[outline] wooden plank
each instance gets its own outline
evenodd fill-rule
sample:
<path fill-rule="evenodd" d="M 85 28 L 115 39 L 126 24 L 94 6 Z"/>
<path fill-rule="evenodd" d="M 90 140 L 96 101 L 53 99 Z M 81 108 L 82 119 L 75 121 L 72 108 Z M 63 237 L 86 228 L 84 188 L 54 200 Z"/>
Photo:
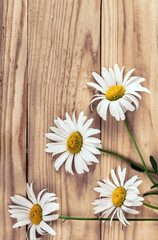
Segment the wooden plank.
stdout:
<path fill-rule="evenodd" d="M 26 234 L 26 229 L 24 228 L 12 230 L 12 226 L 15 221 L 10 219 L 8 211 L 8 204 L 11 203 L 10 196 L 16 193 L 19 194 L 26 194 L 25 185 L 26 187 L 26 98 L 27 96 L 26 91 L 27 77 L 26 79 L 27 61 L 27 0 L 14 0 L 12 1 L 6 0 L 0 2 L 0 78 L 0 116 L 1 140 L 0 147 L 1 151 L 0 168 L 0 239 L 14 240 L 20 239 L 24 239 Z"/>
<path fill-rule="evenodd" d="M 65 1 L 64 0 L 54 1 L 49 0 L 45 1 L 36 1 L 30 0 L 29 3 L 28 42 L 28 77 L 29 81 L 28 88 L 28 123 L 29 127 L 28 132 L 28 140 L 29 146 L 28 159 L 29 181 L 35 180 L 35 186 L 36 192 L 43 188 L 48 187 L 50 191 L 55 192 L 59 198 L 59 202 L 61 207 L 60 213 L 64 215 L 77 216 L 93 216 L 93 207 L 91 204 L 96 196 L 92 189 L 96 185 L 96 181 L 100 178 L 100 165 L 93 165 L 90 170 L 90 174 L 84 174 L 80 176 L 73 176 L 65 173 L 64 167 L 57 173 L 54 168 L 54 161 L 51 160 L 51 155 L 45 153 L 46 143 L 45 133 L 50 132 L 49 127 L 53 124 L 53 120 L 59 116 L 64 120 L 66 110 L 71 115 L 74 110 L 77 109 L 77 116 L 82 109 L 88 117 L 96 117 L 92 127 L 100 128 L 100 123 L 99 119 L 95 113 L 91 113 L 88 106 L 89 100 L 92 94 L 87 87 L 86 82 L 92 80 L 91 72 L 94 70 L 99 71 L 100 67 L 100 1 L 75 1 L 71 0 Z M 65 240 L 70 239 L 76 240 L 83 239 L 100 240 L 100 222 L 81 222 L 67 221 L 64 223 L 59 219 L 57 223 L 54 227 L 57 232 L 57 239 Z M 53 237 L 46 236 L 42 239 L 53 239 Z"/>
<path fill-rule="evenodd" d="M 140 1 L 136 0 L 131 1 L 103 0 L 102 3 L 102 45 L 101 60 L 102 66 L 109 67 L 109 66 L 113 67 L 115 63 L 118 63 L 120 67 L 126 65 L 126 71 L 135 68 L 135 75 L 144 77 L 148 80 L 142 85 L 149 88 L 151 92 L 151 97 L 147 94 L 142 94 L 142 99 L 140 102 L 140 106 L 137 112 L 127 113 L 127 118 L 130 122 L 130 126 L 146 162 L 149 167 L 149 155 L 151 154 L 157 157 L 156 150 L 157 152 L 158 138 L 155 130 L 157 127 L 158 117 L 157 104 L 156 106 L 158 88 L 157 81 L 158 75 L 157 71 L 158 61 L 157 32 L 157 27 L 158 19 L 157 15 L 158 7 L 158 1 L 154 0 L 149 1 L 145 0 Z M 102 139 L 104 139 L 104 147 L 124 155 L 138 162 L 141 162 L 134 148 L 126 130 L 123 122 L 116 123 L 116 120 L 109 116 L 107 121 L 101 123 L 102 135 Z M 146 240 L 156 240 L 157 223 L 149 222 L 144 223 L 138 222 L 132 223 L 132 225 L 122 230 L 120 222 L 114 222 L 112 228 L 109 227 L 109 223 L 102 224 L 101 229 L 102 229 L 101 238 L 105 240 L 126 239 L 130 240 L 134 239 L 137 240 L 142 238 Z M 120 164 L 128 167 L 128 178 L 137 173 L 125 164 L 115 158 L 104 155 L 101 167 L 102 178 L 106 177 L 110 172 L 110 168 L 116 167 Z M 136 208 L 141 211 L 140 217 L 156 217 L 156 211 L 148 209 L 144 207 Z M 143 193 L 150 188 L 151 184 L 147 177 L 142 174 L 138 175 L 143 179 L 143 183 L 139 190 Z M 146 197 L 145 200 L 150 203 L 151 199 L 153 204 L 157 202 L 157 198 Z"/>

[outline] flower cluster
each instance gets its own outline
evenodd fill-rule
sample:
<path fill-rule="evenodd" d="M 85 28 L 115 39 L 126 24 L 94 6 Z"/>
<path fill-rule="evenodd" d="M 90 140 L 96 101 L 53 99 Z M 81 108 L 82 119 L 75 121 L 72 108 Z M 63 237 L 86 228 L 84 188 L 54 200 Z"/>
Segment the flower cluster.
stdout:
<path fill-rule="evenodd" d="M 136 175 L 132 177 L 132 178 L 125 182 L 126 168 L 124 168 L 121 172 L 121 168 L 119 165 L 118 170 L 119 181 L 114 171 L 114 169 L 111 170 L 111 175 L 114 183 L 111 182 L 108 177 L 102 181 L 103 182 L 99 181 L 98 182 L 99 187 L 95 187 L 94 189 L 95 191 L 100 193 L 100 199 L 95 200 L 92 204 L 97 206 L 94 208 L 95 214 L 97 214 L 103 212 L 101 216 L 101 217 L 106 218 L 113 212 L 110 222 L 110 226 L 111 224 L 115 214 L 117 214 L 117 216 L 120 221 L 125 226 L 128 224 L 130 224 L 126 219 L 123 213 L 123 211 L 124 211 L 130 214 L 138 214 L 139 212 L 128 207 L 136 206 L 140 206 L 144 203 L 141 202 L 145 199 L 139 196 L 138 197 L 139 192 L 138 187 L 142 182 L 142 180 L 138 180 L 138 176 Z"/>
<path fill-rule="evenodd" d="M 57 214 L 52 214 L 52 212 L 59 210 L 59 204 L 54 202 L 57 198 L 55 194 L 51 193 L 45 192 L 45 189 L 39 192 L 39 193 L 36 199 L 33 189 L 33 183 L 31 183 L 30 186 L 27 183 L 27 194 L 30 200 L 30 201 L 24 197 L 17 195 L 12 196 L 11 198 L 12 202 L 16 205 L 9 205 L 9 214 L 10 212 L 12 218 L 16 218 L 18 222 L 14 224 L 13 227 L 14 228 L 20 227 L 25 225 L 29 225 L 30 231 L 30 239 L 32 240 L 36 239 L 36 231 L 41 235 L 48 233 L 52 235 L 56 235 L 56 233 L 46 222 L 54 221 L 54 220 L 58 219 L 59 215 Z"/>
<path fill-rule="evenodd" d="M 65 165 L 65 171 L 73 175 L 75 171 L 78 174 L 82 174 L 85 172 L 89 172 L 89 165 L 99 163 L 97 156 L 103 152 L 110 153 L 102 148 L 99 136 L 100 130 L 92 128 L 91 126 L 93 119 L 87 119 L 87 118 L 82 111 L 79 115 L 77 120 L 76 116 L 76 112 L 74 111 L 71 118 L 67 112 L 66 113 L 65 120 L 58 118 L 54 120 L 55 126 L 50 127 L 51 132 L 46 134 L 46 136 L 51 142 L 47 144 L 46 153 L 52 153 L 52 158 L 56 158 L 54 165 L 57 172 L 64 163 Z M 94 101 L 101 100 L 97 106 L 97 112 L 103 120 L 107 119 L 108 107 L 110 113 L 117 121 L 121 120 L 125 120 L 125 114 L 128 110 L 133 111 L 138 108 L 139 104 L 138 99 L 142 96 L 137 92 L 145 92 L 150 93 L 148 89 L 140 85 L 146 79 L 136 76 L 131 76 L 134 70 L 135 69 L 130 70 L 123 78 L 124 66 L 121 71 L 116 63 L 114 70 L 110 67 L 109 71 L 105 68 L 102 69 L 102 77 L 94 72 L 93 76 L 98 84 L 89 81 L 88 85 L 94 88 L 99 92 L 94 95 L 90 102 L 91 108 Z M 108 177 L 98 182 L 99 187 L 94 187 L 94 190 L 99 193 L 99 199 L 97 199 L 91 204 L 95 205 L 94 210 L 94 214 L 99 215 L 99 219 L 107 219 L 111 214 L 110 222 L 110 226 L 115 215 L 124 226 L 131 224 L 125 217 L 124 213 L 133 214 L 137 214 L 140 212 L 130 207 L 142 206 L 144 199 L 139 194 L 138 186 L 143 182 L 135 174 L 130 180 L 125 180 L 126 176 L 126 167 L 122 171 L 120 165 L 116 174 L 113 168 L 111 171 L 111 179 Z M 59 204 L 53 201 L 57 200 L 55 193 L 47 193 L 45 189 L 41 190 L 36 198 L 33 189 L 33 182 L 29 186 L 27 183 L 27 193 L 29 200 L 26 198 L 19 195 L 12 196 L 11 199 L 14 205 L 9 205 L 9 212 L 12 218 L 16 218 L 18 222 L 13 225 L 13 228 L 29 225 L 29 236 L 30 240 L 38 239 L 36 233 L 43 235 L 47 233 L 54 235 L 57 233 L 45 222 L 50 222 L 63 217 L 55 213 L 59 208 Z M 154 185 L 155 183 L 148 170 L 133 137 L 131 137 L 135 145 L 143 164 L 143 166 L 136 164 L 135 168 L 145 171 Z M 125 123 L 127 128 L 131 136 L 132 136 L 126 122 Z M 97 133 L 99 137 L 94 137 Z"/>
<path fill-rule="evenodd" d="M 130 70 L 123 79 L 123 73 L 125 68 L 124 66 L 120 72 L 119 66 L 115 63 L 114 70 L 114 72 L 112 68 L 109 68 L 109 73 L 106 68 L 102 67 L 102 77 L 97 74 L 98 73 L 93 72 L 93 76 L 97 82 L 98 84 L 92 82 L 88 83 L 87 84 L 92 87 L 101 92 L 101 94 L 97 94 L 93 96 L 93 98 L 90 102 L 90 104 L 97 100 L 101 100 L 97 107 L 97 111 L 100 116 L 104 120 L 108 119 L 107 118 L 107 112 L 108 106 L 111 116 L 112 116 L 116 118 L 116 120 L 125 120 L 125 115 L 126 111 L 134 111 L 136 106 L 136 109 L 138 109 L 139 103 L 137 99 L 137 98 L 141 99 L 141 95 L 137 92 L 145 92 L 150 93 L 150 91 L 146 88 L 141 86 L 141 83 L 146 80 L 145 79 L 137 76 L 130 77 L 133 72 L 135 69 Z M 131 104 L 134 103 L 135 107 Z"/>

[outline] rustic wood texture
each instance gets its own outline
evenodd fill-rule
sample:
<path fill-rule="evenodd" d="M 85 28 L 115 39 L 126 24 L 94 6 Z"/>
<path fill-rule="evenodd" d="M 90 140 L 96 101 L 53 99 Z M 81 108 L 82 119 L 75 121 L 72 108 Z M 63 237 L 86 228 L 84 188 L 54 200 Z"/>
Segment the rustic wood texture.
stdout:
<path fill-rule="evenodd" d="M 93 127 L 100 128 L 100 123 L 99 118 L 96 113 L 91 114 L 88 104 L 92 93 L 87 88 L 87 81 L 92 79 L 91 73 L 93 69 L 100 70 L 100 5 L 99 1 L 35 1 L 31 0 L 29 3 L 28 44 L 29 48 L 28 57 L 28 129 L 28 176 L 29 182 L 35 179 L 35 190 L 48 187 L 50 191 L 55 192 L 59 199 L 61 215 L 80 216 L 93 216 L 92 202 L 95 198 L 95 194 L 92 188 L 96 184 L 96 180 L 100 178 L 100 165 L 93 165 L 89 174 L 85 174 L 78 176 L 65 173 L 64 165 L 58 173 L 54 168 L 54 161 L 51 154 L 45 154 L 46 143 L 49 142 L 45 137 L 45 133 L 50 132 L 50 126 L 54 125 L 54 119 L 58 117 L 65 119 L 66 110 L 71 115 L 76 108 L 78 114 L 83 110 L 88 117 L 95 117 Z M 81 222 L 67 221 L 63 223 L 60 219 L 54 229 L 58 232 L 56 239 L 71 239 L 75 240 L 82 239 L 88 239 L 95 240 L 100 238 L 100 222 Z M 54 239 L 50 235 L 43 238 L 46 239 Z"/>
<path fill-rule="evenodd" d="M 128 121 L 138 145 L 147 164 L 150 166 L 149 161 L 150 154 L 157 158 L 157 149 L 158 137 L 156 133 L 158 118 L 158 113 L 156 109 L 158 88 L 156 84 L 158 76 L 157 70 L 158 60 L 157 33 L 158 21 L 158 17 L 157 13 L 158 9 L 158 1 L 154 0 L 149 1 L 145 0 L 140 1 L 138 0 L 129 1 L 105 0 L 102 6 L 102 35 L 101 44 L 102 48 L 101 55 L 101 66 L 109 67 L 113 67 L 115 63 L 118 63 L 120 67 L 126 66 L 126 71 L 135 68 L 134 75 L 144 77 L 146 80 L 143 85 L 150 89 L 151 95 L 143 92 L 138 111 L 126 113 Z M 139 157 L 128 135 L 128 133 L 123 122 L 118 122 L 113 118 L 109 116 L 108 121 L 105 122 L 101 121 L 102 136 L 105 148 L 106 148 L 124 155 L 140 163 Z M 104 240 L 126 239 L 131 240 L 138 240 L 142 238 L 146 240 L 157 240 L 157 223 L 147 222 L 146 223 L 136 222 L 127 228 L 121 229 L 121 224 L 116 221 L 110 229 L 108 223 L 101 225 L 101 239 Z M 109 173 L 111 168 L 115 168 L 120 164 L 127 167 L 128 165 L 115 158 L 104 155 L 101 162 L 101 176 L 104 177 Z M 156 211 L 141 206 L 139 209 L 141 213 L 138 217 L 157 217 Z M 138 174 L 143 180 L 140 190 L 144 192 L 148 189 L 150 189 L 151 183 L 145 175 L 140 173 Z M 128 178 L 137 173 L 129 168 L 128 168 Z M 157 203 L 158 198 L 152 198 L 152 203 L 158 204 Z M 145 197 L 145 201 L 150 203 L 151 197 Z"/>
<path fill-rule="evenodd" d="M 25 239 L 26 227 L 12 230 L 12 224 L 16 221 L 10 220 L 8 212 L 9 197 L 14 194 L 26 195 L 26 182 L 34 181 L 34 187 L 36 194 L 43 188 L 48 188 L 49 191 L 57 194 L 60 205 L 60 214 L 69 216 L 94 217 L 93 208 L 91 204 L 98 195 L 91 189 L 97 185 L 97 180 L 106 178 L 112 168 L 116 168 L 119 164 L 128 167 L 128 178 L 137 173 L 118 159 L 103 154 L 101 158 L 101 163 L 90 167 L 90 172 L 79 176 L 66 174 L 63 165 L 57 173 L 54 168 L 54 160 L 51 155 L 44 152 L 48 141 L 44 134 L 50 131 L 49 127 L 54 125 L 54 119 L 59 116 L 64 120 L 66 110 L 71 116 L 74 109 L 78 115 L 83 110 L 87 116 L 95 118 L 92 126 L 102 130 L 101 138 L 104 147 L 119 153 L 140 162 L 139 158 L 134 148 L 123 123 L 117 121 L 109 116 L 106 122 L 100 120 L 95 109 L 92 113 L 88 106 L 89 100 L 94 91 L 86 86 L 86 82 L 95 80 L 91 76 L 92 71 L 100 72 L 102 66 L 108 67 L 118 63 L 120 67 L 126 65 L 126 71 L 134 67 L 136 68 L 135 74 L 146 78 L 144 85 L 150 89 L 151 95 L 144 93 L 140 102 L 140 107 L 137 112 L 127 114 L 130 125 L 142 153 L 149 167 L 149 154 L 157 158 L 158 137 L 156 132 L 158 120 L 157 100 L 158 85 L 156 84 L 158 76 L 157 70 L 158 62 L 157 32 L 158 26 L 158 0 L 152 0 L 67 0 L 47 0 L 43 1 L 27 0 L 1 0 L 0 5 L 0 117 L 1 137 L 0 152 L 1 150 L 0 173 L 0 239 L 14 240 Z M 63 222 L 59 220 L 52 225 L 57 234 L 54 238 L 48 235 L 42 237 L 42 239 L 73 240 L 138 240 L 142 238 L 146 240 L 156 240 L 158 223 L 148 222 L 132 222 L 130 227 L 122 229 L 120 222 L 113 222 L 113 228 L 109 227 L 109 222 L 105 223 L 85 221 L 69 221 Z M 156 211 L 141 207 L 139 217 L 157 217 Z M 148 179 L 143 173 L 138 173 L 144 182 L 140 188 L 141 192 L 147 191 L 151 185 Z M 157 204 L 157 197 L 152 197 L 152 204 Z M 151 197 L 145 197 L 146 202 L 150 203 Z"/>
<path fill-rule="evenodd" d="M 0 116 L 1 140 L 0 149 L 1 153 L 0 164 L 0 239 L 5 239 L 9 240 L 14 239 L 25 239 L 26 233 L 25 228 L 17 229 L 14 232 L 11 225 L 16 222 L 10 219 L 8 211 L 8 204 L 11 204 L 10 196 L 17 193 L 26 195 L 26 103 L 27 97 L 26 93 L 27 73 L 27 0 L 17 0 L 7 1 L 1 1 L 0 9 L 0 46 L 1 44 L 0 53 L 1 62 L 0 69 Z"/>

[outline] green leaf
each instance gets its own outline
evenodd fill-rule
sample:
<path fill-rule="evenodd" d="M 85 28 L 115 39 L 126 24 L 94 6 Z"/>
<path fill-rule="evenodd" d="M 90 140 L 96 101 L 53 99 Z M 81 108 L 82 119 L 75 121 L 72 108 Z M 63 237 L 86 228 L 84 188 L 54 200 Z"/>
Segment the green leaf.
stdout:
<path fill-rule="evenodd" d="M 150 188 L 152 189 L 158 187 L 158 183 L 154 185 Z"/>
<path fill-rule="evenodd" d="M 143 196 L 152 195 L 158 195 L 158 192 L 148 192 L 144 194 L 143 195 Z"/>
<path fill-rule="evenodd" d="M 141 168 L 132 164 L 131 163 L 131 167 L 135 170 L 140 172 L 144 172 L 146 171 Z"/>
<path fill-rule="evenodd" d="M 151 157 L 150 155 L 150 161 L 153 169 L 156 173 L 158 171 L 157 167 L 157 163 L 152 155 Z"/>

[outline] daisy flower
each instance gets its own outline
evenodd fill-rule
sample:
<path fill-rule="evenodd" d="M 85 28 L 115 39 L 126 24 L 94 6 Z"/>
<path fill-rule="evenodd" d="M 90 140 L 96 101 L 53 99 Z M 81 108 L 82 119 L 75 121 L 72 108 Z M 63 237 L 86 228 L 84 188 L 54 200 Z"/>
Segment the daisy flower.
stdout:
<path fill-rule="evenodd" d="M 46 137 L 54 142 L 48 143 L 47 146 L 46 152 L 53 153 L 52 157 L 57 154 L 60 154 L 58 158 L 56 159 L 55 164 L 55 169 L 58 171 L 62 164 L 65 162 L 65 168 L 66 172 L 73 174 L 72 164 L 74 160 L 74 166 L 77 173 L 80 174 L 85 172 L 89 172 L 88 164 L 90 166 L 93 162 L 97 163 L 99 162 L 95 155 L 99 155 L 100 151 L 96 148 L 100 146 L 101 141 L 97 138 L 91 136 L 100 133 L 99 129 L 89 128 L 93 121 L 93 117 L 86 122 L 87 118 L 82 111 L 79 115 L 78 120 L 76 120 L 75 111 L 74 111 L 71 119 L 67 112 L 66 115 L 66 120 L 62 121 L 59 117 L 54 122 L 56 125 L 56 127 L 50 127 L 53 133 L 46 133 Z"/>
<path fill-rule="evenodd" d="M 138 187 L 142 182 L 142 180 L 138 180 L 138 176 L 136 175 L 132 177 L 132 178 L 125 182 L 126 168 L 124 168 L 122 172 L 120 165 L 118 168 L 118 173 L 119 181 L 114 171 L 114 169 L 111 170 L 111 175 L 114 183 L 112 183 L 107 176 L 107 180 L 103 179 L 103 182 L 99 181 L 98 182 L 99 187 L 95 187 L 94 189 L 95 191 L 100 193 L 100 199 L 95 200 L 92 204 L 97 206 L 94 209 L 94 214 L 102 213 L 101 217 L 106 218 L 112 213 L 111 219 L 110 222 L 110 226 L 111 226 L 114 216 L 116 213 L 119 220 L 122 224 L 126 226 L 126 225 L 130 224 L 126 219 L 123 212 L 125 212 L 131 214 L 137 214 L 140 212 L 138 211 L 130 208 L 133 206 L 140 206 L 144 203 L 141 201 L 145 200 L 142 197 L 138 196 L 139 192 Z"/>
<path fill-rule="evenodd" d="M 127 110 L 132 111 L 134 111 L 136 106 L 136 109 L 138 109 L 139 103 L 137 98 L 141 99 L 141 95 L 137 92 L 145 92 L 150 93 L 150 91 L 146 88 L 141 86 L 141 83 L 146 80 L 145 79 L 137 76 L 132 76 L 131 78 L 131 75 L 135 69 L 130 70 L 123 79 L 124 66 L 120 72 L 119 66 L 115 63 L 114 70 L 114 72 L 112 68 L 109 68 L 109 72 L 106 68 L 102 67 L 102 77 L 96 73 L 94 71 L 92 74 L 98 84 L 92 82 L 86 83 L 90 86 L 101 92 L 101 94 L 97 94 L 92 97 L 93 98 L 90 102 L 90 104 L 97 100 L 101 100 L 97 106 L 97 111 L 100 116 L 104 120 L 106 120 L 108 107 L 111 115 L 116 118 L 117 121 L 121 120 L 125 120 L 125 114 Z"/>
<path fill-rule="evenodd" d="M 59 204 L 54 202 L 53 201 L 57 199 L 56 195 L 53 193 L 43 192 L 47 189 L 40 191 L 36 199 L 33 189 L 33 183 L 31 183 L 30 186 L 27 183 L 27 194 L 30 200 L 26 199 L 26 198 L 19 195 L 15 195 L 11 197 L 12 202 L 16 205 L 10 205 L 8 210 L 11 215 L 11 218 L 16 218 L 18 222 L 14 224 L 13 227 L 14 228 L 20 227 L 25 225 L 29 225 L 30 232 L 29 237 L 30 235 L 30 240 L 36 240 L 36 232 L 37 232 L 41 235 L 48 233 L 52 235 L 56 235 L 56 233 L 46 222 L 54 221 L 54 220 L 58 219 L 59 215 L 60 214 L 50 214 L 55 211 L 59 210 Z"/>

